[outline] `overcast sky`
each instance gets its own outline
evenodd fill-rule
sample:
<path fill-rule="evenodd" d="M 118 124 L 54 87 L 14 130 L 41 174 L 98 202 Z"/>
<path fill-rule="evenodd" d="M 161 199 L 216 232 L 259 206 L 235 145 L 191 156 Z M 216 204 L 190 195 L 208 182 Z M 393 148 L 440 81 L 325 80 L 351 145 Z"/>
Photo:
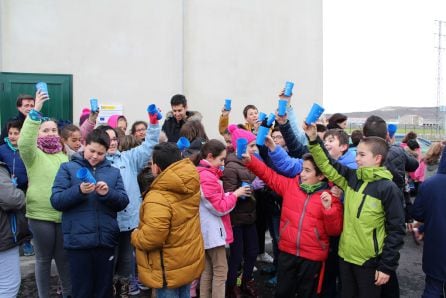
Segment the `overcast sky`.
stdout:
<path fill-rule="evenodd" d="M 387 106 L 436 106 L 437 98 L 437 66 L 438 24 L 434 20 L 443 20 L 443 35 L 446 35 L 446 0 L 386 0 L 365 1 L 361 0 L 324 0 L 323 4 L 324 68 L 323 98 L 326 111 L 330 113 L 337 112 L 368 111 Z M 442 90 L 443 105 L 446 105 L 446 51 L 443 51 Z M 443 47 L 446 48 L 446 37 L 443 37 Z"/>

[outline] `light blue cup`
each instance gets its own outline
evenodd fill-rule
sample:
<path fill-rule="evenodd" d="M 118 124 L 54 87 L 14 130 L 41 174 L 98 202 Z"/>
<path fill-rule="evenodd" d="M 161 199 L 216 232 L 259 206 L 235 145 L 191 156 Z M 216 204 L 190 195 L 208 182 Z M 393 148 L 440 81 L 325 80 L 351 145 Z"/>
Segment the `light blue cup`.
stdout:
<path fill-rule="evenodd" d="M 242 155 L 245 153 L 246 153 L 248 142 L 249 141 L 245 138 L 238 138 L 236 144 L 236 154 L 238 159 L 242 159 Z"/>
<path fill-rule="evenodd" d="M 99 111 L 98 99 L 93 98 L 91 99 L 90 100 L 90 108 L 91 112 L 93 112 L 94 113 Z"/>
<path fill-rule="evenodd" d="M 37 91 L 38 90 L 39 90 L 44 93 L 49 97 L 48 88 L 47 83 L 43 82 L 38 82 L 35 86 Z"/>
<path fill-rule="evenodd" d="M 190 147 L 190 142 L 187 138 L 183 137 L 180 137 L 177 142 L 178 143 L 176 143 L 179 150 L 182 151 Z"/>
<path fill-rule="evenodd" d="M 241 187 L 247 187 L 245 186 L 251 187 L 251 184 L 247 182 L 243 181 L 241 185 Z M 240 196 L 240 199 L 244 200 L 245 199 L 248 197 L 244 196 Z"/>
<path fill-rule="evenodd" d="M 262 146 L 264 145 L 267 134 L 268 135 L 270 128 L 264 126 L 260 126 L 258 129 L 256 139 L 256 144 Z"/>
<path fill-rule="evenodd" d="M 286 115 L 286 110 L 288 102 L 289 101 L 285 100 L 280 99 L 278 102 L 278 115 L 282 117 Z"/>
<path fill-rule="evenodd" d="M 260 112 L 258 116 L 258 120 L 256 121 L 261 122 L 262 122 L 266 119 L 267 115 L 265 113 L 261 112 Z"/>
<path fill-rule="evenodd" d="M 224 108 L 226 111 L 231 111 L 231 104 L 232 100 L 228 98 L 229 99 L 225 99 L 225 103 Z"/>
<path fill-rule="evenodd" d="M 270 127 L 273 123 L 275 120 L 275 114 L 271 113 L 270 113 L 268 117 L 267 124 L 268 127 Z"/>
<path fill-rule="evenodd" d="M 398 126 L 395 124 L 388 124 L 387 130 L 388 130 L 389 137 L 392 138 L 395 134 L 397 130 Z"/>
<path fill-rule="evenodd" d="M 288 97 L 292 95 L 292 91 L 294 86 L 294 83 L 290 81 L 287 81 L 285 85 L 284 95 Z"/>
<path fill-rule="evenodd" d="M 77 171 L 76 176 L 79 179 L 83 182 L 85 183 L 89 183 L 96 184 L 96 180 L 88 169 L 84 167 L 82 167 Z"/>
<path fill-rule="evenodd" d="M 311 109 L 306 118 L 305 123 L 308 125 L 315 123 L 323 113 L 325 109 L 321 106 L 316 103 L 314 103 Z"/>

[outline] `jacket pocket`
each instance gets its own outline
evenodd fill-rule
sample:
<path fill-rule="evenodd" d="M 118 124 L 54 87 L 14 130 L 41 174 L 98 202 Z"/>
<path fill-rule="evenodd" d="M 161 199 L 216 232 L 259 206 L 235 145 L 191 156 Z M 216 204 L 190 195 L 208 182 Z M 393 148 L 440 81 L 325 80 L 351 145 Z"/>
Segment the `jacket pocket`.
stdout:
<path fill-rule="evenodd" d="M 375 227 L 373 230 L 373 242 L 375 254 L 375 256 L 378 256 L 379 250 L 378 242 L 377 237 L 377 230 Z"/>
<path fill-rule="evenodd" d="M 321 240 L 319 232 L 317 229 L 317 227 L 315 227 L 314 230 L 314 232 L 316 236 L 316 238 L 319 244 L 323 250 L 326 250 L 327 248 L 326 244 Z"/>
<path fill-rule="evenodd" d="M 361 202 L 358 208 L 357 214 L 357 218 L 359 218 L 361 214 L 366 198 L 366 194 L 364 194 L 362 198 Z"/>

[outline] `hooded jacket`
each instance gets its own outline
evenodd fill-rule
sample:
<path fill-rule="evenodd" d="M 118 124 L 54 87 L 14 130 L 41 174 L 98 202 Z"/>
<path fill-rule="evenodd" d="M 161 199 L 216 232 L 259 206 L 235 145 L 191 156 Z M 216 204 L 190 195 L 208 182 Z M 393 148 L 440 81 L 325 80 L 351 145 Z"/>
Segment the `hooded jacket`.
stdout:
<path fill-rule="evenodd" d="M 404 214 L 402 203 L 402 193 L 392 181 L 392 174 L 383 167 L 365 167 L 353 170 L 329 158 L 327 152 L 323 150 L 321 140 L 310 142 L 309 149 L 318 167 L 326 177 L 344 191 L 344 223 L 339 246 L 339 256 L 347 262 L 362 266 L 369 266 L 387 274 L 395 271 L 398 265 L 399 255 L 405 233 Z"/>
<path fill-rule="evenodd" d="M 205 249 L 208 249 L 229 244 L 233 242 L 233 235 L 229 213 L 234 209 L 238 198 L 231 192 L 225 193 L 220 178 L 222 174 L 221 170 L 213 167 L 205 160 L 201 160 L 197 168 L 200 176 L 200 180 L 202 195 L 200 205 L 200 215 L 201 229 L 204 240 Z"/>
<path fill-rule="evenodd" d="M 158 142 L 160 128 L 158 124 L 154 125 L 150 124 L 147 129 L 145 141 L 142 144 L 130 150 L 122 152 L 116 151 L 113 155 L 107 154 L 106 158 L 111 162 L 112 166 L 120 170 L 125 189 L 129 199 L 129 203 L 126 208 L 118 213 L 118 223 L 121 232 L 130 231 L 138 226 L 138 216 L 142 200 L 140 191 L 137 179 L 137 175 L 141 172 L 151 159 L 154 147 Z"/>
<path fill-rule="evenodd" d="M 337 236 L 341 233 L 342 227 L 342 206 L 338 198 L 333 197 L 331 209 L 326 210 L 322 205 L 320 196 L 325 191 L 330 192 L 326 186 L 313 192 L 307 192 L 300 188 L 300 176 L 289 178 L 279 175 L 253 156 L 251 162 L 246 165 L 252 171 L 278 194 L 283 197 L 282 210 L 280 219 L 279 238 L 279 249 L 284 252 L 311 260 L 316 261 L 323 261 L 327 259 L 329 248 L 329 236 Z"/>
<path fill-rule="evenodd" d="M 168 142 L 177 142 L 180 136 L 179 135 L 181 128 L 187 120 L 188 121 L 197 120 L 201 121 L 202 119 L 202 114 L 197 111 L 186 111 L 186 119 L 182 119 L 182 120 L 178 122 L 171 111 L 166 114 L 166 118 L 164 122 L 162 127 L 162 131 L 164 131 L 168 139 Z"/>
<path fill-rule="evenodd" d="M 425 234 L 424 239 L 423 258 L 422 267 L 425 274 L 442 282 L 446 282 L 446 260 L 445 256 L 446 248 L 446 219 L 445 215 L 446 211 L 446 199 L 444 193 L 446 182 L 446 149 L 444 149 L 441 158 L 437 174 L 427 179 L 420 185 L 411 213 L 413 218 L 424 223 Z"/>
<path fill-rule="evenodd" d="M 199 277 L 204 269 L 205 258 L 203 240 L 200 228 L 199 208 L 200 200 L 200 180 L 196 168 L 189 159 L 184 159 L 172 164 L 159 174 L 154 181 L 141 206 L 139 226 L 131 235 L 131 242 L 135 246 L 139 280 L 144 284 L 152 288 L 161 288 L 165 286 L 169 288 L 176 288 L 188 284 Z"/>
<path fill-rule="evenodd" d="M 68 161 L 68 157 L 62 151 L 54 154 L 48 154 L 44 152 L 37 147 L 37 140 L 40 121 L 33 120 L 29 117 L 27 117 L 21 130 L 18 145 L 19 151 L 27 171 L 29 182 L 26 197 L 26 218 L 61 223 L 61 213 L 53 208 L 50 203 L 51 189 L 57 172 L 61 164 Z"/>
<path fill-rule="evenodd" d="M 385 166 L 391 173 L 393 177 L 393 180 L 400 190 L 403 190 L 405 185 L 405 173 L 414 171 L 418 168 L 419 164 L 417 159 L 409 155 L 404 149 L 397 145 L 391 145 L 387 154 L 385 162 Z"/>
<path fill-rule="evenodd" d="M 256 176 L 237 158 L 235 153 L 229 153 L 225 163 L 225 169 L 222 177 L 224 192 L 232 192 L 241 187 L 242 182 L 252 183 Z M 230 214 L 231 218 L 231 222 L 233 226 L 245 224 L 253 224 L 256 219 L 256 202 L 254 196 L 251 195 L 250 197 L 238 199 L 235 207 Z"/>
<path fill-rule="evenodd" d="M 25 166 L 21 158 L 17 147 L 14 147 L 7 139 L 6 143 L 0 146 L 0 161 L 6 163 L 11 174 L 17 178 L 17 187 L 26 192 L 28 185 L 28 178 Z"/>
<path fill-rule="evenodd" d="M 52 189 L 51 204 L 57 210 L 62 211 L 62 228 L 64 236 L 64 249 L 87 249 L 99 247 L 106 247 L 111 248 L 115 247 L 118 243 L 119 230 L 116 218 L 117 212 L 123 210 L 129 202 L 122 180 L 119 170 L 112 167 L 110 162 L 105 160 L 93 167 L 84 159 L 83 154 L 76 153 L 73 157 L 71 162 L 62 164 L 56 176 Z M 88 194 L 83 194 L 80 190 L 80 185 L 82 181 L 76 176 L 78 170 L 84 167 L 90 171 L 97 181 L 102 181 L 108 184 L 109 190 L 105 196 L 100 195 L 95 191 Z"/>
<path fill-rule="evenodd" d="M 29 239 L 31 238 L 27 229 L 26 220 L 23 215 L 23 208 L 25 205 L 25 195 L 23 191 L 14 186 L 11 180 L 10 174 L 5 163 L 0 162 L 0 236 L 0 251 L 4 251 L 21 244 L 25 239 Z M 15 216 L 15 220 L 19 219 L 19 215 L 24 220 L 23 225 L 16 226 L 23 231 L 16 231 L 15 236 L 11 227 L 11 216 Z"/>

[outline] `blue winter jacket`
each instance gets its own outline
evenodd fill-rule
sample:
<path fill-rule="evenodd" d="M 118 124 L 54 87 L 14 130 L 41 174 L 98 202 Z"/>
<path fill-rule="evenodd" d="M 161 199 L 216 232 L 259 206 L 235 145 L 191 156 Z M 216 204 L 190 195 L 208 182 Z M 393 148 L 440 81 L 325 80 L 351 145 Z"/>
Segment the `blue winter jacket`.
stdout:
<path fill-rule="evenodd" d="M 292 106 L 291 105 L 287 107 L 287 113 L 290 126 L 299 142 L 304 146 L 308 145 L 308 139 L 307 139 L 305 134 L 301 127 L 303 123 L 299 123 L 299 121 L 297 117 L 297 115 Z"/>
<path fill-rule="evenodd" d="M 341 164 L 346 166 L 352 169 L 357 169 L 356 156 L 356 151 L 348 150 L 337 160 L 340 164 Z"/>
<path fill-rule="evenodd" d="M 6 144 L 0 145 L 0 161 L 5 162 L 11 174 L 17 178 L 17 187 L 21 189 L 22 191 L 26 192 L 28 185 L 28 178 L 25 166 L 20 156 L 18 149 L 10 144 L 8 140 L 5 140 Z"/>
<path fill-rule="evenodd" d="M 118 244 L 119 230 L 117 220 L 117 212 L 123 210 L 129 202 L 119 170 L 112 167 L 110 162 L 105 160 L 99 164 L 93 169 L 83 155 L 76 153 L 73 157 L 72 161 L 62 164 L 56 176 L 52 189 L 52 194 L 50 200 L 53 207 L 57 210 L 62 212 L 62 228 L 64 236 L 64 249 L 87 249 L 99 247 L 104 247 L 113 248 Z M 99 195 L 96 191 L 88 194 L 81 193 L 80 188 L 81 181 L 76 176 L 77 171 L 83 167 L 88 168 L 97 181 L 102 181 L 108 184 L 109 190 L 108 194 L 104 196 Z"/>
<path fill-rule="evenodd" d="M 112 166 L 119 169 L 123 180 L 125 189 L 129 198 L 130 202 L 124 210 L 118 213 L 118 221 L 120 232 L 130 231 L 137 227 L 139 222 L 139 211 L 142 200 L 140 190 L 137 179 L 137 176 L 148 163 L 151 159 L 153 148 L 158 142 L 160 131 L 160 127 L 158 124 L 154 125 L 150 124 L 147 129 L 145 140 L 141 145 L 130 150 L 122 152 L 117 151 L 115 154 L 111 155 L 107 154 L 107 159 L 111 162 Z"/>
<path fill-rule="evenodd" d="M 446 248 L 446 198 L 444 193 L 446 182 L 446 147 L 442 154 L 437 174 L 425 180 L 420 186 L 411 211 L 413 218 L 424 223 L 424 243 L 422 263 L 422 267 L 425 274 L 446 283 L 446 260 L 445 256 Z"/>

